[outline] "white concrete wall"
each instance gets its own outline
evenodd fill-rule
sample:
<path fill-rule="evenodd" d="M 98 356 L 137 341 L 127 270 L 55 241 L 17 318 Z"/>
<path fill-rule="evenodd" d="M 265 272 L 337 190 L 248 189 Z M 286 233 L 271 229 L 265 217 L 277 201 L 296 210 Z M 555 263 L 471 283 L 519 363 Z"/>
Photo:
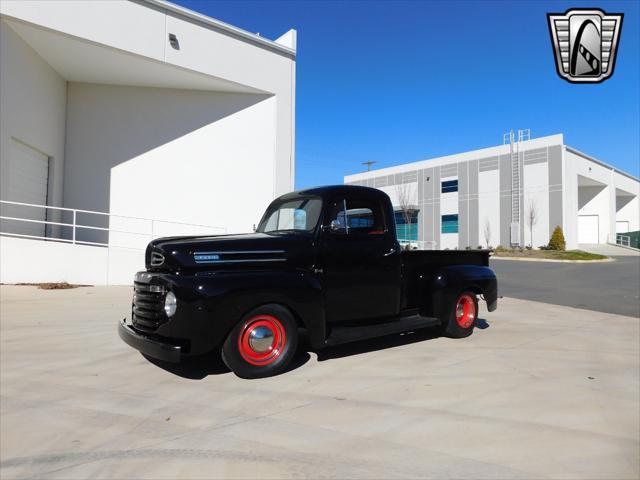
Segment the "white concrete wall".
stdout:
<path fill-rule="evenodd" d="M 17 2 L 0 2 L 0 13 L 8 18 L 30 23 L 77 38 L 153 60 L 174 68 L 181 68 L 249 87 L 275 96 L 275 108 L 269 121 L 274 124 L 276 141 L 272 147 L 275 159 L 274 173 L 271 177 L 272 197 L 293 190 L 295 169 L 295 52 L 260 37 L 233 35 L 203 17 L 199 20 L 191 18 L 186 14 L 148 4 L 118 0 L 101 0 L 86 2 L 67 0 L 45 1 L 25 0 Z M 178 36 L 180 50 L 173 49 L 168 42 L 169 32 Z"/>
<path fill-rule="evenodd" d="M 392 205 L 397 208 L 401 206 L 400 195 L 405 194 L 407 203 L 411 205 L 418 205 L 418 186 L 417 182 L 410 182 L 404 184 L 398 185 L 379 187 L 378 189 L 386 193 L 390 198 Z"/>
<path fill-rule="evenodd" d="M 628 227 L 628 231 L 632 231 L 631 232 L 640 230 L 640 198 L 636 196 L 618 210 L 616 212 L 616 221 L 620 221 L 627 222 Z"/>
<path fill-rule="evenodd" d="M 536 163 L 524 166 L 523 184 L 524 198 L 524 237 L 522 240 L 522 245 L 531 245 L 535 248 L 548 244 L 549 240 L 549 205 L 548 172 L 548 163 Z M 536 220 L 533 226 L 533 236 L 531 236 L 531 230 L 529 217 L 530 209 L 534 209 Z"/>
<path fill-rule="evenodd" d="M 173 17 L 167 16 L 167 31 L 176 34 L 184 46 L 203 45 L 200 49 L 183 48 L 176 50 L 170 48 L 166 50 L 166 61 L 181 66 L 233 81 L 275 94 L 275 104 L 274 117 L 277 127 L 275 148 L 274 152 L 276 159 L 273 179 L 274 197 L 293 190 L 295 174 L 295 62 L 289 57 L 273 53 L 245 42 L 240 42 L 228 36 Z M 217 52 L 214 61 L 209 52 Z"/>
<path fill-rule="evenodd" d="M 479 217 L 478 222 L 480 243 L 487 248 L 485 237 L 485 227 L 488 221 L 490 232 L 489 246 L 495 247 L 500 244 L 500 197 L 499 170 L 497 170 L 483 171 L 479 172 L 479 181 L 478 192 L 479 206 Z"/>
<path fill-rule="evenodd" d="M 565 150 L 565 215 L 567 248 L 576 248 L 578 240 L 577 235 L 577 215 L 599 215 L 599 243 L 615 243 L 616 219 L 625 217 L 637 227 L 639 214 L 637 205 L 637 199 L 640 194 L 640 184 L 637 180 L 616 171 L 612 168 L 589 159 L 572 151 Z M 628 210 L 626 207 L 617 212 L 616 192 L 617 188 L 634 195 L 635 199 L 628 203 Z M 599 186 L 578 186 L 578 175 L 599 183 Z"/>
<path fill-rule="evenodd" d="M 640 194 L 640 184 L 638 180 L 618 171 L 614 168 L 566 146 L 562 150 L 562 181 L 555 182 L 562 185 L 562 227 L 568 249 L 574 249 L 578 247 L 577 222 L 579 212 L 585 214 L 598 213 L 600 229 L 599 234 L 601 242 L 615 242 L 615 221 L 629 219 L 630 229 L 639 228 L 640 215 L 638 201 Z M 391 175 L 409 174 L 433 167 L 440 167 L 467 161 L 495 157 L 509 153 L 509 145 L 501 145 L 473 151 L 344 176 L 344 182 L 348 184 L 356 183 L 374 185 L 377 179 Z M 549 217 L 555 218 L 549 212 L 549 163 L 530 163 L 526 165 L 522 176 L 525 198 L 522 207 L 525 213 L 529 200 L 534 199 L 538 207 L 539 220 L 534 227 L 533 247 L 537 247 L 549 243 Z M 509 222 L 509 218 L 500 218 L 499 183 L 498 172 L 479 171 L 479 200 L 478 239 L 484 244 L 483 228 L 488 217 L 492 227 L 492 245 L 496 245 L 506 240 L 500 238 L 499 222 Z M 545 147 L 564 145 L 563 136 L 559 134 L 525 141 L 520 147 L 522 152 Z M 607 187 L 604 192 L 587 205 L 582 205 L 590 190 L 582 187 L 579 195 L 578 182 L 579 175 Z M 454 201 L 447 202 L 447 194 L 443 194 L 440 214 L 457 213 L 457 206 Z M 623 206 L 616 198 L 616 193 L 619 189 L 635 198 Z M 454 245 L 453 235 L 445 234 L 441 248 Z M 525 225 L 523 243 L 531 243 L 529 227 Z"/>
<path fill-rule="evenodd" d="M 295 32 L 291 31 L 282 41 L 287 47 L 168 4 L 144 0 L 137 2 L 102 0 L 83 2 L 61 0 L 0 2 L 1 27 L 0 84 L 1 181 L 6 183 L 9 140 L 16 138 L 53 159 L 48 202 L 55 205 L 167 220 L 155 223 L 155 235 L 250 231 L 271 199 L 293 189 L 295 170 Z M 145 232 L 140 236 L 113 233 L 118 245 L 142 247 L 148 240 L 148 222 L 119 219 L 96 221 L 94 216 L 79 213 L 78 223 Z M 106 282 L 129 281 L 133 272 L 142 267 L 140 252 L 112 247 L 108 252 Z M 75 258 L 86 252 L 97 252 L 92 261 L 99 262 L 104 249 L 44 243 L 41 248 L 25 243 L 35 259 L 47 261 L 51 256 Z M 56 268 L 67 281 L 80 281 L 70 266 L 52 261 L 42 267 L 48 281 L 57 281 Z M 106 242 L 105 234 L 79 229 L 78 239 Z M 219 226 L 224 230 L 176 226 L 171 221 Z M 3 247 L 8 245 L 13 253 L 19 253 L 17 239 L 3 239 Z M 181 48 L 173 50 L 168 41 L 169 32 L 177 35 Z M 72 221 L 67 213 L 61 220 Z M 70 238 L 70 228 L 62 233 Z M 25 272 L 12 272 L 19 278 Z M 90 265 L 86 257 L 80 263 Z"/>
<path fill-rule="evenodd" d="M 62 202 L 62 194 L 64 162 L 66 81 L 35 53 L 4 21 L 0 20 L 0 200 L 12 200 L 7 197 L 12 139 L 16 139 L 50 157 L 50 164 L 48 197 L 50 204 L 60 206 Z M 11 217 L 28 215 L 30 211 L 22 207 L 5 208 L 2 213 L 9 213 Z M 54 221 L 56 216 L 50 216 Z"/>
<path fill-rule="evenodd" d="M 409 172 L 431 167 L 455 164 L 456 163 L 508 154 L 511 151 L 509 145 L 507 144 L 460 153 L 431 159 L 418 161 L 385 168 L 377 169 L 371 171 L 352 174 L 344 177 L 344 183 L 351 183 L 370 179 L 386 175 Z M 561 144 L 563 144 L 563 134 L 557 134 L 544 137 L 535 138 L 522 143 L 520 147 L 521 151 Z"/>
<path fill-rule="evenodd" d="M 5 283 L 18 283 L 65 282 L 79 284 L 102 285 L 107 284 L 108 274 L 108 252 L 107 248 L 75 245 L 63 243 L 7 237 L 0 237 L 0 282 Z"/>
<path fill-rule="evenodd" d="M 111 248 L 71 244 L 58 242 L 9 237 L 3 236 L 0 240 L 0 283 L 47 283 L 66 282 L 74 284 L 97 285 L 131 285 L 136 272 L 144 269 L 144 251 L 121 248 Z"/>
<path fill-rule="evenodd" d="M 3 1 L 0 12 L 5 15 L 91 41 L 104 44 L 161 61 L 164 57 L 165 14 L 132 2 L 108 0 L 79 1 L 73 0 L 21 0 L 19 1 Z"/>
<path fill-rule="evenodd" d="M 615 197 L 615 193 L 612 187 L 612 170 L 569 151 L 566 153 L 568 162 L 570 162 L 569 168 L 573 167 L 573 175 L 579 175 L 597 181 L 606 186 L 597 192 L 590 192 L 582 187 L 578 187 L 578 213 L 568 220 L 577 222 L 577 215 L 598 215 L 599 219 L 599 243 L 605 243 L 610 242 L 615 244 Z M 584 195 L 591 193 L 596 195 L 583 205 Z M 579 191 L 582 190 L 582 199 Z"/>
<path fill-rule="evenodd" d="M 563 187 L 563 223 L 562 227 L 567 249 L 573 249 L 577 248 L 577 226 L 578 204 L 578 178 L 574 171 L 573 162 L 574 164 L 574 155 L 563 147 L 562 151 L 563 161 L 563 177 L 562 181 Z"/>
<path fill-rule="evenodd" d="M 162 219 L 170 221 L 225 227 L 230 232 L 250 231 L 274 196 L 276 128 L 273 121 L 276 105 L 275 98 L 264 95 L 240 94 L 69 83 L 68 96 L 66 169 L 64 187 L 64 202 L 67 207 L 110 212 L 114 214 Z M 104 241 L 104 235 L 84 233 L 80 238 L 91 241 Z M 129 228 L 131 223 L 112 219 L 111 228 Z"/>
<path fill-rule="evenodd" d="M 579 187 L 578 199 L 579 203 L 582 207 L 578 209 L 578 216 L 591 215 L 598 215 L 598 243 L 606 243 L 608 242 L 615 243 L 615 237 L 610 236 L 610 187 Z M 578 233 L 578 242 L 582 241 Z"/>
<path fill-rule="evenodd" d="M 615 199 L 615 220 L 629 221 L 629 231 L 636 231 L 640 230 L 640 182 L 634 180 L 615 171 L 612 176 L 612 183 L 615 191 L 622 190 L 624 195 Z"/>

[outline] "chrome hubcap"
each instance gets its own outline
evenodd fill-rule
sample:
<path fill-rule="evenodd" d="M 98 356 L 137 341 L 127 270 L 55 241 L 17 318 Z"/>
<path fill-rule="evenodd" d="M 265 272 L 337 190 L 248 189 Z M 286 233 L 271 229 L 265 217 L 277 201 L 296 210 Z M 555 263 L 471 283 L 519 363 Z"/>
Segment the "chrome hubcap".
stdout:
<path fill-rule="evenodd" d="M 248 341 L 251 348 L 256 352 L 265 352 L 269 350 L 273 345 L 274 335 L 272 330 L 264 326 L 259 326 L 252 330 L 249 336 L 249 340 Z"/>

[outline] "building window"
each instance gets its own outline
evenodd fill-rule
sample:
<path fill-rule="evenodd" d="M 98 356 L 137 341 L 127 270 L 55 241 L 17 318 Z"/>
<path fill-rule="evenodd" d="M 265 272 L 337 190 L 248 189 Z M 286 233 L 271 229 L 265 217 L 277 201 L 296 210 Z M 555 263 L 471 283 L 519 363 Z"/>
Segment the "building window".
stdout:
<path fill-rule="evenodd" d="M 416 210 L 411 212 L 410 223 L 407 225 L 405 214 L 401 211 L 395 211 L 395 217 L 397 237 L 399 242 L 417 242 L 418 238 L 418 211 Z"/>
<path fill-rule="evenodd" d="M 449 215 L 442 215 L 441 232 L 444 233 L 458 233 L 459 229 L 458 214 L 453 214 Z"/>
<path fill-rule="evenodd" d="M 444 193 L 457 192 L 458 190 L 458 180 L 452 180 L 448 181 L 442 181 L 441 192 Z"/>

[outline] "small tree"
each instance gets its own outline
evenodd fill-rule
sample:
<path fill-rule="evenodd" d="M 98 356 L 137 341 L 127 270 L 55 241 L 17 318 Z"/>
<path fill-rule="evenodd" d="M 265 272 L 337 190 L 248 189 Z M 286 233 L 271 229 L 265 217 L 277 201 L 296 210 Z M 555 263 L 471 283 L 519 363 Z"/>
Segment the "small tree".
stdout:
<path fill-rule="evenodd" d="M 533 249 L 533 226 L 537 223 L 538 219 L 538 211 L 536 202 L 533 199 L 529 201 L 527 208 L 527 215 L 526 219 L 530 230 L 530 245 Z"/>
<path fill-rule="evenodd" d="M 485 242 L 488 249 L 490 244 L 491 238 L 491 224 L 488 217 L 485 217 L 485 221 L 483 231 Z"/>
<path fill-rule="evenodd" d="M 552 250 L 566 250 L 566 244 L 562 229 L 560 226 L 556 226 L 550 239 L 548 247 Z"/>
<path fill-rule="evenodd" d="M 407 238 L 406 239 L 410 245 L 411 237 L 410 239 L 412 216 L 413 212 L 411 206 L 411 193 L 410 189 L 409 184 L 400 184 L 396 186 L 396 191 L 401 212 L 401 213 L 406 225 L 405 230 Z"/>

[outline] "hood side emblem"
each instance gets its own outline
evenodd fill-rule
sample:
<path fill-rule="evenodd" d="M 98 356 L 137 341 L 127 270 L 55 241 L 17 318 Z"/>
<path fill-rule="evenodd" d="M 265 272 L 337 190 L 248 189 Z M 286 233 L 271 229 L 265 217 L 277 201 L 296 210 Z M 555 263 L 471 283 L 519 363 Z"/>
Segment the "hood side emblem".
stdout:
<path fill-rule="evenodd" d="M 284 250 L 245 250 L 241 251 L 235 250 L 227 251 L 200 251 L 194 252 L 194 261 L 198 264 L 211 264 L 234 263 L 265 262 L 285 261 Z"/>
<path fill-rule="evenodd" d="M 161 253 L 155 251 L 151 253 L 150 264 L 153 268 L 154 267 L 160 266 L 164 264 L 165 258 Z"/>

